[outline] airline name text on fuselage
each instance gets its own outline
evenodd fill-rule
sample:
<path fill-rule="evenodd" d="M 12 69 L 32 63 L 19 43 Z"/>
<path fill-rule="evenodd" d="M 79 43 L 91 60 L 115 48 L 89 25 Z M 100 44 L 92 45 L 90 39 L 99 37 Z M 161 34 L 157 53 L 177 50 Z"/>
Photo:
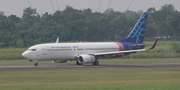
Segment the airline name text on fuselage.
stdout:
<path fill-rule="evenodd" d="M 69 46 L 51 46 L 52 49 L 59 48 L 63 49 L 62 48 L 66 49 L 71 48 L 78 48 L 78 46 L 71 46 L 73 47 Z"/>

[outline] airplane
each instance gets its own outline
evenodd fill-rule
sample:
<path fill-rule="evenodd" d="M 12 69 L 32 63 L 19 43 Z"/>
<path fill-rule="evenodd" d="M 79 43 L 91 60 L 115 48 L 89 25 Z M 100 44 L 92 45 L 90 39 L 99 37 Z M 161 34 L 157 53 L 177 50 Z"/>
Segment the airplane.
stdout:
<path fill-rule="evenodd" d="M 127 38 L 121 40 L 116 42 L 97 42 L 81 43 L 83 42 L 77 43 L 59 43 L 59 39 L 58 37 L 55 43 L 40 44 L 32 46 L 22 53 L 22 56 L 26 58 L 31 62 L 34 62 L 34 66 L 38 66 L 38 61 L 51 61 L 55 63 L 64 63 L 68 61 L 68 60 L 72 61 L 75 60 L 77 65 L 82 65 L 85 63 L 92 63 L 92 65 L 99 65 L 99 63 L 98 59 L 106 58 L 108 59 L 113 58 L 117 58 L 134 53 L 141 51 L 151 50 L 151 49 L 155 48 L 155 47 L 158 40 L 157 38 L 155 41 L 149 49 L 142 49 L 144 48 L 146 44 L 144 42 L 143 44 L 145 29 L 146 31 L 146 26 L 148 15 L 148 13 L 146 12 L 141 15 L 141 16 L 130 33 Z"/>

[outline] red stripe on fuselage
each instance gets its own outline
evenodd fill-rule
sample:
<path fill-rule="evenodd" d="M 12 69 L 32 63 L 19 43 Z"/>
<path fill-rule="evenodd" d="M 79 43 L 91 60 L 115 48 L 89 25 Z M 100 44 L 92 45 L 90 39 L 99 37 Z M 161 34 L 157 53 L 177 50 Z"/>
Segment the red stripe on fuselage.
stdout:
<path fill-rule="evenodd" d="M 118 42 L 113 42 L 116 43 L 118 45 L 120 49 L 118 50 L 120 51 L 124 51 L 124 47 L 123 44 L 122 44 Z"/>

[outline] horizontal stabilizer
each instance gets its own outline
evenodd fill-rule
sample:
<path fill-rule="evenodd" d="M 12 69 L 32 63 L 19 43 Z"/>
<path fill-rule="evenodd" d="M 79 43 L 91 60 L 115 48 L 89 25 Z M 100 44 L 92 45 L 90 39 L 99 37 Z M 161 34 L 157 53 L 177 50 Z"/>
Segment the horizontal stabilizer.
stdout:
<path fill-rule="evenodd" d="M 145 49 L 147 50 L 150 50 L 155 48 L 156 45 L 159 38 L 157 38 L 153 44 L 149 49 Z"/>
<path fill-rule="evenodd" d="M 150 44 L 137 44 L 137 46 L 141 46 L 152 45 L 152 43 Z"/>

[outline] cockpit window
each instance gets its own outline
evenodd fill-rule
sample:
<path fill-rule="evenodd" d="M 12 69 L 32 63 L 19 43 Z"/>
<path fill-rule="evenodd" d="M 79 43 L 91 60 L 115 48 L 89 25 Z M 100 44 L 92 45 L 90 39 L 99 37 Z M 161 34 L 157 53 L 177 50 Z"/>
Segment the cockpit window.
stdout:
<path fill-rule="evenodd" d="M 36 49 L 32 49 L 32 51 L 36 51 Z"/>
<path fill-rule="evenodd" d="M 36 49 L 27 49 L 30 51 L 36 51 Z"/>

